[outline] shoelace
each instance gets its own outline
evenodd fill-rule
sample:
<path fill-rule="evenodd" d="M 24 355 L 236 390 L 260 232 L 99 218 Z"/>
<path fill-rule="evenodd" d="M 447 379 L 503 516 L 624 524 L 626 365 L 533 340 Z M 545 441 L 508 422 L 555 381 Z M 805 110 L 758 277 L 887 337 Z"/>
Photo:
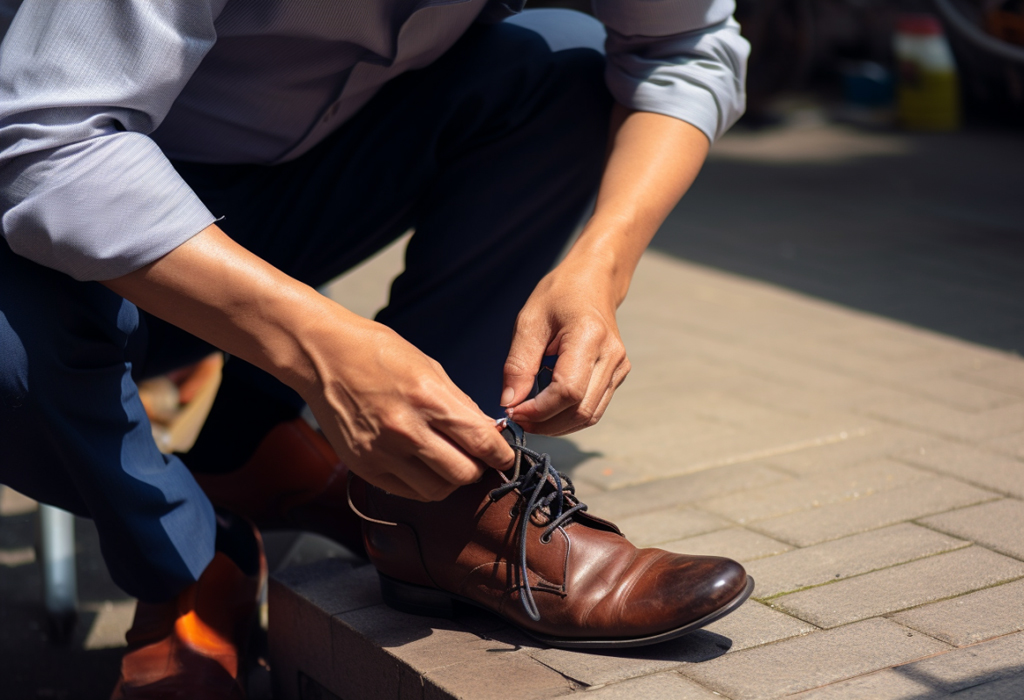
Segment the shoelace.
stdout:
<path fill-rule="evenodd" d="M 517 452 L 513 475 L 509 482 L 491 491 L 489 495 L 492 501 L 497 501 L 509 492 L 518 489 L 527 506 L 520 511 L 518 551 L 521 586 L 521 602 L 528 616 L 535 621 L 541 620 L 529 583 L 527 561 L 527 536 L 529 523 L 534 512 L 538 510 L 547 509 L 550 519 L 541 536 L 541 541 L 546 544 L 555 530 L 570 520 L 575 513 L 587 510 L 587 506 L 577 500 L 576 504 L 566 508 L 566 496 L 574 496 L 575 492 L 571 479 L 557 471 L 552 465 L 550 456 L 529 449 L 522 445 L 511 444 Z M 531 465 L 527 471 L 521 472 L 521 463 L 524 456 Z M 544 489 L 545 485 L 551 486 L 550 490 Z"/>

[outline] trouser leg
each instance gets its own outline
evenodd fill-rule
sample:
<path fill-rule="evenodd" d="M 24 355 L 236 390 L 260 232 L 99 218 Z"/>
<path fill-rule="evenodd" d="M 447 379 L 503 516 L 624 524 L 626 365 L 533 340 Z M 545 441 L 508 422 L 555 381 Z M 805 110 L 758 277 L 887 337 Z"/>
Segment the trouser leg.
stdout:
<path fill-rule="evenodd" d="M 449 57 L 454 64 L 489 65 L 490 70 L 471 71 L 445 125 L 464 137 L 446 142 L 438 138 L 440 167 L 417 206 L 416 229 L 406 254 L 406 269 L 393 283 L 389 304 L 377 317 L 440 362 L 454 381 L 487 412 L 498 414 L 503 365 L 511 342 L 514 319 L 541 277 L 552 267 L 595 192 L 601 172 L 611 101 L 603 82 L 604 57 L 589 48 L 552 52 L 538 34 L 517 27 L 501 26 L 471 36 Z M 515 61 L 513 56 L 530 56 L 529 60 Z"/>
<path fill-rule="evenodd" d="M 13 254 L 6 245 L 0 242 L 0 446 L 0 481 L 34 498 L 95 520 L 103 554 L 115 582 L 131 595 L 153 602 L 170 598 L 200 575 L 213 555 L 215 532 L 213 509 L 180 460 L 158 453 L 131 374 L 145 353 L 146 339 L 136 307 L 97 283 L 81 283 Z"/>
<path fill-rule="evenodd" d="M 318 286 L 369 256 L 413 226 L 416 230 L 406 254 L 406 269 L 393 285 L 388 306 L 377 317 L 443 364 L 452 379 L 487 411 L 497 412 L 502 369 L 516 315 L 534 286 L 552 265 L 596 190 L 605 149 L 611 100 L 603 84 L 603 56 L 591 48 L 552 49 L 537 32 L 503 24 L 473 29 L 435 64 L 395 79 L 338 132 L 298 160 L 272 167 L 176 163 L 183 176 L 222 220 L 220 226 L 245 247 L 299 280 Z M 219 472 L 230 458 L 216 436 L 204 430 L 189 463 L 208 462 L 202 454 L 215 454 Z M 232 396 L 223 391 L 213 412 L 225 414 L 256 405 L 251 387 Z M 232 359 L 227 367 L 271 395 L 273 382 Z M 240 465 L 256 446 L 254 438 L 234 441 Z M 287 401 L 280 390 L 269 403 Z"/>

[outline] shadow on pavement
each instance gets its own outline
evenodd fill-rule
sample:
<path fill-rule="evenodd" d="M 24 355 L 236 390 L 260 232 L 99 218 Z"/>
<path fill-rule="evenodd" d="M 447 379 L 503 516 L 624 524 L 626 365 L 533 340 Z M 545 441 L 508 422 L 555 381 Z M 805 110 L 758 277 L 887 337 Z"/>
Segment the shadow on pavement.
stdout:
<path fill-rule="evenodd" d="M 821 124 L 814 127 L 731 135 L 717 146 L 692 190 L 666 221 L 653 243 L 653 249 L 684 259 L 773 284 L 833 302 L 1000 349 L 1024 353 L 1024 138 L 1014 133 L 977 133 L 925 136 L 863 133 Z"/>

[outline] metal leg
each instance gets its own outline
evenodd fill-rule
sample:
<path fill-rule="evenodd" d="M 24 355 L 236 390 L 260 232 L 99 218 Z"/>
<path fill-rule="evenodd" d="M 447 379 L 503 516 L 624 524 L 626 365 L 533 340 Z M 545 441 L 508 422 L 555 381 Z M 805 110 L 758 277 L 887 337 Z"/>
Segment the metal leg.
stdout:
<path fill-rule="evenodd" d="M 55 642 L 64 642 L 69 638 L 77 620 L 77 588 L 75 554 L 74 516 L 66 511 L 50 506 L 39 504 L 39 557 L 42 568 L 45 606 L 48 618 L 50 639 Z"/>

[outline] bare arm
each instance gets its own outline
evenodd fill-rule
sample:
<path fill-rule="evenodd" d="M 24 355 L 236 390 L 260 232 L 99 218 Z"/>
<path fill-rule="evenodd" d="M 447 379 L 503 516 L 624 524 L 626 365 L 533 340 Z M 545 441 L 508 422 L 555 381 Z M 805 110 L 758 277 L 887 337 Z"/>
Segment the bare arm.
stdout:
<path fill-rule="evenodd" d="M 615 321 L 615 311 L 624 299 L 639 259 L 665 218 L 694 181 L 709 151 L 709 140 L 698 128 L 677 119 L 653 113 L 631 112 L 617 105 L 613 117 L 611 148 L 593 216 L 563 262 L 541 281 L 517 319 L 514 339 L 506 365 L 502 405 L 515 407 L 515 419 L 532 432 L 560 435 L 597 423 L 630 367 Z M 543 355 L 559 354 L 551 385 L 537 397 L 524 403 Z"/>
<path fill-rule="evenodd" d="M 217 226 L 212 225 L 156 262 L 104 284 L 144 309 L 261 368 L 296 390 L 309 404 L 330 442 L 351 469 L 373 483 L 398 495 L 425 500 L 441 499 L 460 485 L 473 482 L 482 474 L 482 462 L 499 469 L 511 465 L 512 452 L 486 415 L 448 379 L 441 366 L 386 327 L 352 313 L 256 257 L 227 237 Z"/>

